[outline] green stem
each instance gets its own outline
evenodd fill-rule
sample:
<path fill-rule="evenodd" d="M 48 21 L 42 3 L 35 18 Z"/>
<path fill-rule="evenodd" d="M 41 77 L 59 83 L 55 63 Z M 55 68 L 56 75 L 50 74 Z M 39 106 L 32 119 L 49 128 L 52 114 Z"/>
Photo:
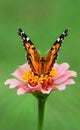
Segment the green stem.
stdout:
<path fill-rule="evenodd" d="M 39 97 L 38 99 L 38 130 L 42 130 L 43 129 L 43 125 L 44 115 L 45 104 L 46 100 L 41 100 Z"/>

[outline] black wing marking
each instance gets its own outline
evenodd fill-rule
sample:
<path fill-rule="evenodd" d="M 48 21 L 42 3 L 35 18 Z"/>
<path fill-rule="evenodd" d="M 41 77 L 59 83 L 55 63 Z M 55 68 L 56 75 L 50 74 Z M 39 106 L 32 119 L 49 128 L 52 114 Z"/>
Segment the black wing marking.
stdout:
<path fill-rule="evenodd" d="M 56 59 L 57 59 L 58 52 L 61 46 L 61 44 L 66 36 L 68 35 L 68 29 L 66 29 L 55 42 L 48 53 L 48 55 L 46 57 L 46 61 L 47 65 L 46 69 L 48 70 L 45 70 L 49 73 L 51 70 L 54 64 Z"/>
<path fill-rule="evenodd" d="M 34 73 L 34 74 L 38 73 L 38 69 L 39 61 L 40 57 L 37 50 L 36 49 L 34 45 L 27 35 L 22 31 L 23 30 L 19 28 L 18 31 L 19 36 L 20 35 L 23 42 L 23 44 L 25 48 L 26 52 L 27 50 L 27 55 L 26 55 L 28 63 L 30 66 L 30 67 Z"/>

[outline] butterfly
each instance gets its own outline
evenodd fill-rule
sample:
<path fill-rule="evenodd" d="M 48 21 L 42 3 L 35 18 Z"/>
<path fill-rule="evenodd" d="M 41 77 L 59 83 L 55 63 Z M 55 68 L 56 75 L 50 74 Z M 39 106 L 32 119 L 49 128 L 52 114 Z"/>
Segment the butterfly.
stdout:
<path fill-rule="evenodd" d="M 54 43 L 48 53 L 47 56 L 40 56 L 36 48 L 32 42 L 27 35 L 23 32 L 21 28 L 18 29 L 18 34 L 19 34 L 23 42 L 23 45 L 27 53 L 26 57 L 27 57 L 28 64 L 29 64 L 31 69 L 34 74 L 35 75 L 39 76 L 43 74 L 44 75 L 48 75 L 52 69 L 52 66 L 53 68 L 55 62 L 57 58 L 58 52 L 64 39 L 67 35 L 68 33 L 68 29 L 66 29 Z"/>

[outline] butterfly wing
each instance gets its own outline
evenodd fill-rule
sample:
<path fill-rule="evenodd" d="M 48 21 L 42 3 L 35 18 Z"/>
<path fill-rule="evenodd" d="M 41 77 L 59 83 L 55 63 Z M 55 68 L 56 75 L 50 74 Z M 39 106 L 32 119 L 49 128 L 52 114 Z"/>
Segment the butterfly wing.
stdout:
<path fill-rule="evenodd" d="M 30 65 L 30 69 L 31 68 L 33 73 L 38 75 L 39 71 L 38 73 L 39 69 L 39 61 L 40 57 L 34 45 L 30 39 L 28 37 L 22 30 L 22 29 L 19 28 L 18 31 L 19 36 L 20 35 L 23 42 L 23 47 L 24 45 L 26 52 L 27 50 L 27 57 L 26 55 L 28 63 Z"/>
<path fill-rule="evenodd" d="M 66 29 L 55 42 L 48 53 L 48 55 L 46 57 L 46 74 L 50 72 L 54 64 L 56 59 L 57 59 L 58 52 L 61 46 L 61 44 L 66 36 L 67 36 L 68 32 L 68 29 Z"/>

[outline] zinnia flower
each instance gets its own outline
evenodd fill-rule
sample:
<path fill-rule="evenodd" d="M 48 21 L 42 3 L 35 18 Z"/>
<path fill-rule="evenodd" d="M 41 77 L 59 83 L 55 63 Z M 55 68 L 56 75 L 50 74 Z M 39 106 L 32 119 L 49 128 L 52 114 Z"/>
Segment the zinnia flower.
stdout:
<path fill-rule="evenodd" d="M 17 94 L 20 95 L 26 93 L 31 93 L 40 92 L 44 94 L 48 94 L 52 91 L 57 90 L 63 90 L 65 89 L 67 85 L 74 84 L 75 82 L 72 78 L 77 76 L 75 75 L 77 75 L 75 71 L 73 71 L 69 70 L 69 65 L 68 63 L 64 63 L 60 64 L 55 63 L 53 68 L 52 69 L 52 70 L 49 75 L 41 75 L 40 77 L 35 75 L 34 75 L 29 66 L 28 63 L 26 63 L 24 64 L 17 69 L 16 69 L 14 73 L 11 74 L 17 78 L 15 79 L 7 79 L 9 80 L 5 81 L 5 85 L 9 85 L 9 88 L 17 88 Z"/>

